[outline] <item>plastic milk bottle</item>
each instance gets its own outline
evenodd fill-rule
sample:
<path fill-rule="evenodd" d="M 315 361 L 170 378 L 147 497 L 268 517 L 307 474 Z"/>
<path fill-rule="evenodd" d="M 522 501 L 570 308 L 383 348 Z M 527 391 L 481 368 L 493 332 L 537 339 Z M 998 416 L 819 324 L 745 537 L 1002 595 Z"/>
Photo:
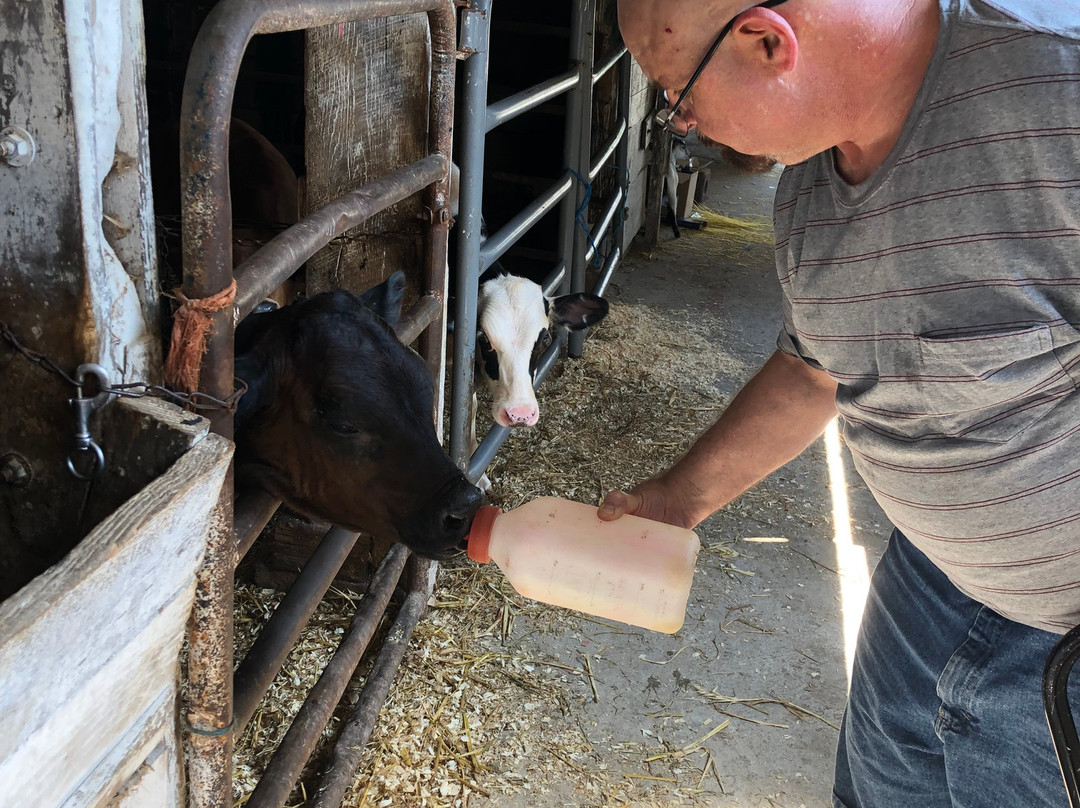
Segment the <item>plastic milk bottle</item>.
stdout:
<path fill-rule="evenodd" d="M 468 556 L 481 564 L 494 560 L 518 593 L 531 599 L 662 632 L 675 633 L 682 626 L 700 542 L 694 531 L 628 514 L 608 523 L 597 518 L 596 506 L 545 496 L 508 511 L 485 505 L 476 513 L 468 539 Z"/>

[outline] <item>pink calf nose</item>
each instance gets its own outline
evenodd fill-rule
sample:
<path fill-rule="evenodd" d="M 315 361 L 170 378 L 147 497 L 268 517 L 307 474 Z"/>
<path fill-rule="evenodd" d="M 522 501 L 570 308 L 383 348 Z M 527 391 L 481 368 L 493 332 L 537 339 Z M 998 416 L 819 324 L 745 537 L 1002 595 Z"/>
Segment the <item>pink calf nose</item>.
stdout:
<path fill-rule="evenodd" d="M 537 422 L 539 415 L 538 408 L 530 405 L 521 405 L 512 407 L 506 408 L 505 412 L 507 419 L 511 425 L 519 425 L 532 426 Z"/>

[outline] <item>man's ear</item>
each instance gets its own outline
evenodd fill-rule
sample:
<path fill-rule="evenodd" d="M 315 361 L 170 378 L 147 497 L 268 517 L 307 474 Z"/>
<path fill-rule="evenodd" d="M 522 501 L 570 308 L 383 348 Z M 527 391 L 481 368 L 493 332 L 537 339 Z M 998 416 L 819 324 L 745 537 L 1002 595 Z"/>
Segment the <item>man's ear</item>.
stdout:
<path fill-rule="evenodd" d="M 787 73 L 793 71 L 798 61 L 798 44 L 796 35 L 789 22 L 782 16 L 771 9 L 759 7 L 753 7 L 739 16 L 731 34 L 737 48 L 743 53 L 758 61 L 775 73 Z"/>

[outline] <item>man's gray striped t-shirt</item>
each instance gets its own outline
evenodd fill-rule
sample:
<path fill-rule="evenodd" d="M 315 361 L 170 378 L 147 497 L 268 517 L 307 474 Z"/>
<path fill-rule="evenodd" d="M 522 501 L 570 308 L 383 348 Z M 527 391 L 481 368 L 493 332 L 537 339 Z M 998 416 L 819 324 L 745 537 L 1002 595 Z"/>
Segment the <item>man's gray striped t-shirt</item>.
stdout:
<path fill-rule="evenodd" d="M 1015 621 L 1060 633 L 1080 622 L 1080 287 L 1080 6 L 1060 0 L 943 0 L 939 46 L 900 140 L 885 163 L 867 182 L 852 187 L 838 175 L 830 152 L 784 170 L 776 200 L 777 267 L 784 295 L 785 324 L 778 347 L 825 370 L 839 383 L 837 403 L 856 466 L 890 518 L 965 593 Z"/>

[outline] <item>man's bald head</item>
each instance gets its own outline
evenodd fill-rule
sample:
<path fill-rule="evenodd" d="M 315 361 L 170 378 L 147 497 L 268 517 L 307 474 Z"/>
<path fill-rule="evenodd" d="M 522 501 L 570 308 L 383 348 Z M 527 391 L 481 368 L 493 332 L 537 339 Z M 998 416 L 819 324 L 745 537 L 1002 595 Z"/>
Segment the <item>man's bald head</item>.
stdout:
<path fill-rule="evenodd" d="M 858 177 L 880 164 L 896 141 L 934 53 L 940 21 L 939 0 L 794 0 L 765 7 L 751 0 L 618 0 L 619 20 L 625 43 L 645 74 L 670 94 L 682 92 L 727 22 L 734 24 L 677 111 L 685 124 L 707 138 L 747 154 L 772 154 L 788 165 L 834 147 L 840 150 L 839 163 L 845 176 Z"/>
<path fill-rule="evenodd" d="M 620 30 L 629 49 L 650 79 L 665 87 L 677 86 L 686 82 L 725 22 L 745 8 L 741 0 L 619 0 L 618 6 Z"/>
<path fill-rule="evenodd" d="M 718 35 L 730 21 L 757 7 L 745 0 L 619 0 L 619 21 L 625 42 L 646 75 L 668 92 L 672 99 L 685 87 Z M 720 148 L 731 165 L 744 172 L 753 173 L 771 168 L 776 159 L 738 151 L 708 135 L 715 129 L 701 126 L 700 120 L 694 120 L 698 136 L 703 144 Z M 684 116 L 692 103 L 684 102 L 681 108 Z M 693 104 L 695 111 L 701 111 L 702 107 Z"/>

